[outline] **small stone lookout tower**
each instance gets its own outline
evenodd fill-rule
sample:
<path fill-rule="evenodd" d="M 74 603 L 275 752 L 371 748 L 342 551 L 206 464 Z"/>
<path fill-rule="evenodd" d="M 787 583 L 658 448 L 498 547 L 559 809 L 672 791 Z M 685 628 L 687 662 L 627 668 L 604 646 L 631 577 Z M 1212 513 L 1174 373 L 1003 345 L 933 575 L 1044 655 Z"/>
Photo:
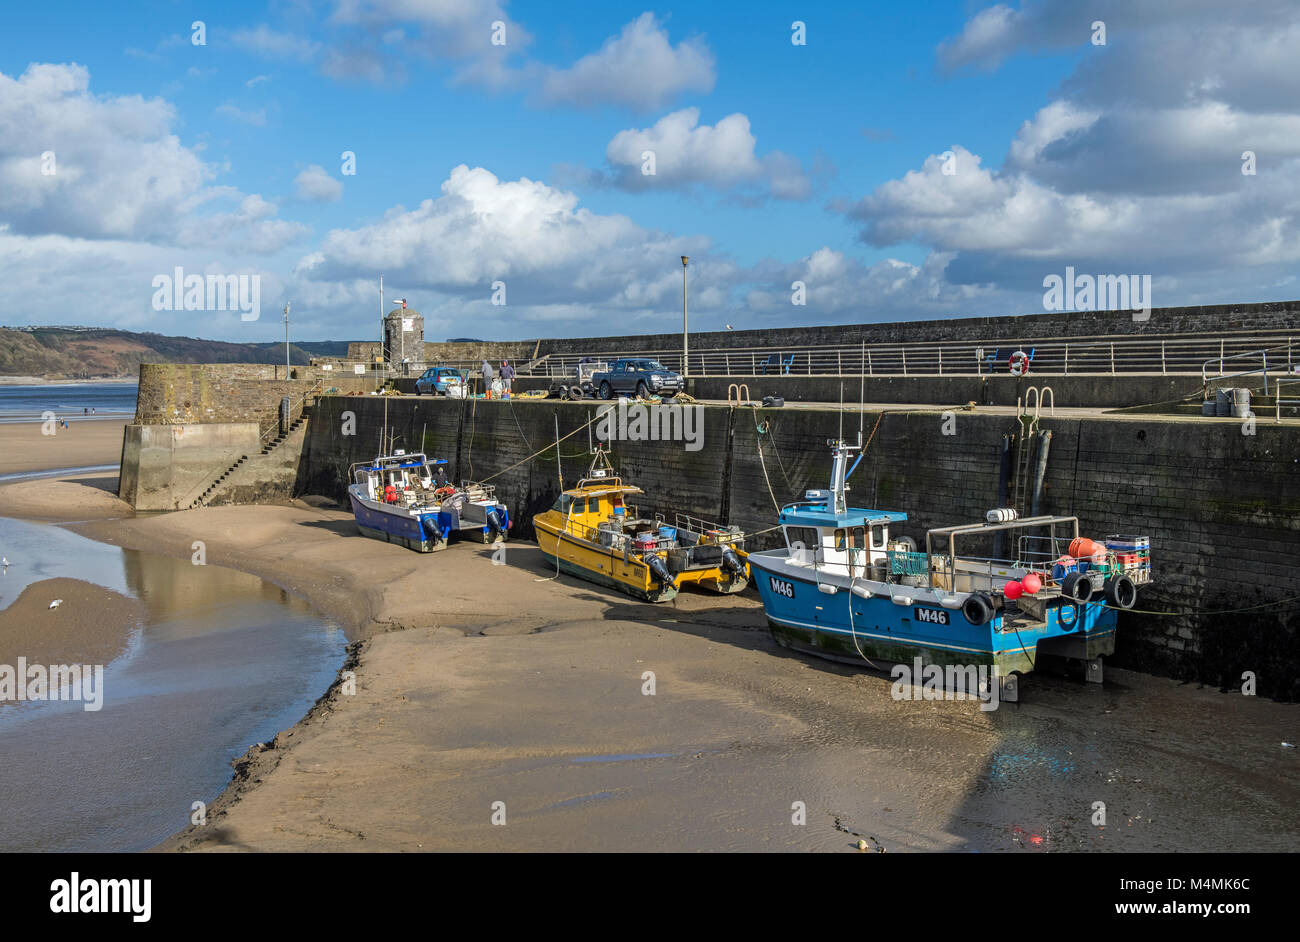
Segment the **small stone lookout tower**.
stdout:
<path fill-rule="evenodd" d="M 403 361 L 410 365 L 406 371 L 422 368 L 424 360 L 424 319 L 419 313 L 406 307 L 406 302 L 402 301 L 399 307 L 395 308 L 386 315 L 384 324 L 385 356 L 386 361 L 399 371 L 403 370 Z"/>

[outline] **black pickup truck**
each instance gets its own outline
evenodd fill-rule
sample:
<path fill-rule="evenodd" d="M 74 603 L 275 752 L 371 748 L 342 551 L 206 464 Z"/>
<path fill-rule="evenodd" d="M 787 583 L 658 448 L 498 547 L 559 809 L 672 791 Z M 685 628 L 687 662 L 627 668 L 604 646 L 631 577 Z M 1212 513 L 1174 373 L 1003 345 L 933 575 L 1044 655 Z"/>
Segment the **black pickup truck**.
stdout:
<path fill-rule="evenodd" d="M 612 361 L 607 371 L 595 373 L 592 378 L 592 383 L 596 388 L 601 399 L 610 399 L 618 395 L 632 395 L 643 397 L 653 394 L 670 398 L 684 391 L 684 382 L 681 375 L 667 369 L 654 359 L 629 358 Z"/>

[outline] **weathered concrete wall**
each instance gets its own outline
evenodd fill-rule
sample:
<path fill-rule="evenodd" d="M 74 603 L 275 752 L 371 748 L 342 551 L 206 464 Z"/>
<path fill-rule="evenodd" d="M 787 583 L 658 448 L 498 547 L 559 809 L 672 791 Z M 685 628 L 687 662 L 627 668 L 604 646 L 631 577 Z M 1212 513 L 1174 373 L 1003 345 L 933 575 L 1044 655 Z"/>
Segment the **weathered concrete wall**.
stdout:
<path fill-rule="evenodd" d="M 1013 316 L 959 317 L 937 320 L 873 323 L 692 333 L 689 339 L 691 351 L 748 347 L 789 347 L 809 345 L 844 345 L 938 341 L 1023 341 L 1117 335 L 1163 335 L 1183 333 L 1222 332 L 1229 335 L 1263 331 L 1300 331 L 1300 301 L 1152 309 L 1149 321 L 1133 321 L 1131 311 L 1042 313 Z M 682 342 L 681 332 L 649 335 L 546 339 L 541 342 L 540 354 L 651 351 L 680 351 Z"/>
<path fill-rule="evenodd" d="M 280 399 L 288 395 L 294 404 L 294 418 L 301 412 L 303 396 L 319 381 L 325 389 L 335 388 L 342 392 L 355 393 L 365 391 L 375 385 L 374 379 L 341 372 L 301 366 L 293 367 L 290 379 L 284 379 L 284 366 L 249 364 L 141 364 L 135 423 L 143 425 L 169 424 L 257 422 L 264 432 L 277 424 Z"/>
<path fill-rule="evenodd" d="M 477 361 L 486 357 L 496 365 L 502 358 L 525 360 L 531 358 L 538 341 L 528 341 L 504 342 L 454 343 L 425 341 L 423 361 L 431 364 L 462 361 Z M 381 348 L 379 342 L 351 342 L 348 348 L 348 360 L 372 362 L 380 355 Z M 408 343 L 406 355 L 412 359 L 418 359 L 412 352 L 413 346 Z"/>
<path fill-rule="evenodd" d="M 1300 594 L 1295 564 L 1300 537 L 1300 429 L 1260 422 L 1251 437 L 1237 420 L 1187 420 L 1144 417 L 1042 420 L 1054 432 L 1044 494 L 1044 512 L 1079 515 L 1083 534 L 1101 537 L 1114 532 L 1149 534 L 1159 582 L 1141 595 L 1140 609 L 1161 611 L 1218 611 L 1252 606 Z M 810 487 L 825 487 L 829 467 L 826 439 L 839 434 L 838 410 L 759 410 L 704 407 L 703 448 L 692 453 L 676 442 L 618 442 L 613 452 L 622 475 L 646 490 L 645 510 L 681 511 L 740 525 L 751 532 L 773 525 L 776 502 L 786 502 Z M 854 479 L 854 503 L 909 513 L 905 532 L 920 540 L 928 527 L 978 520 L 996 501 L 1001 439 L 1017 425 L 1006 417 L 957 412 L 954 435 L 943 435 L 940 412 L 886 413 L 865 414 L 871 445 Z M 1117 664 L 1224 685 L 1239 685 L 1242 670 L 1256 671 L 1263 694 L 1294 699 L 1300 694 L 1295 667 L 1298 620 L 1295 607 L 1234 614 L 1172 617 L 1124 613 Z M 426 398 L 388 401 L 388 423 L 401 447 L 420 448 L 450 460 L 456 478 L 484 479 L 548 446 L 557 416 L 562 435 L 595 413 L 596 403 L 447 401 Z M 347 465 L 373 456 L 384 419 L 384 402 L 375 398 L 340 397 L 322 401 L 311 422 L 299 488 L 344 501 Z M 551 505 L 558 490 L 554 449 L 493 479 L 516 521 L 515 536 L 529 536 L 531 515 Z M 561 444 L 565 479 L 571 484 L 586 469 L 586 431 Z M 356 435 L 343 436 L 340 414 L 347 409 L 356 415 Z M 846 432 L 855 433 L 855 412 L 844 417 Z"/>
<path fill-rule="evenodd" d="M 287 502 L 299 493 L 297 486 L 302 464 L 302 457 L 310 420 L 291 433 L 268 454 L 250 453 L 248 459 L 217 487 L 206 501 L 208 506 L 227 504 L 255 504 Z"/>
<path fill-rule="evenodd" d="M 1055 405 L 1114 408 L 1175 400 L 1200 391 L 1200 382 L 1185 376 L 1126 375 L 1122 376 L 1057 376 L 1033 375 L 1022 378 L 1000 373 L 992 376 L 894 377 L 866 377 L 861 386 L 866 402 L 963 405 L 971 401 L 986 405 L 1015 405 L 1030 387 L 1050 386 Z M 780 396 L 791 402 L 825 402 L 857 402 L 860 388 L 858 376 L 744 376 L 740 377 L 707 377 L 688 379 L 688 389 L 696 398 L 726 401 L 731 383 L 745 383 L 751 398 L 760 401 L 764 395 Z M 521 377 L 514 381 L 514 390 L 547 389 L 551 381 L 545 378 Z M 404 384 L 399 380 L 399 390 L 414 392 L 414 382 Z"/>
<path fill-rule="evenodd" d="M 187 505 L 205 489 L 208 484 L 242 455 L 256 453 L 260 448 L 260 429 L 256 422 L 239 423 L 207 423 L 160 425 L 131 424 L 125 427 L 122 465 L 118 495 L 139 511 L 174 510 Z"/>

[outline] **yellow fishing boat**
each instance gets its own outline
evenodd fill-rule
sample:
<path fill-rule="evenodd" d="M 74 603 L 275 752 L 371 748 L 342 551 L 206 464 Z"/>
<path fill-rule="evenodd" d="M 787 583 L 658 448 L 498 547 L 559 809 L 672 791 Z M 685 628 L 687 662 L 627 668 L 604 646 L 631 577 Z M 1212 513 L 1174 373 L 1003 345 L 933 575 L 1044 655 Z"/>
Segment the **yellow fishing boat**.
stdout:
<path fill-rule="evenodd" d="M 672 526 L 667 526 L 661 514 L 647 520 L 626 499 L 644 493 L 640 488 L 623 483 L 615 473 L 603 449 L 598 449 L 588 473 L 575 487 L 563 490 L 551 509 L 533 517 L 538 543 L 544 555 L 562 571 L 654 603 L 673 599 L 682 585 L 693 583 L 727 594 L 742 591 L 748 583 L 748 566 L 742 559 L 744 534 L 736 527 L 721 527 L 678 513 Z"/>

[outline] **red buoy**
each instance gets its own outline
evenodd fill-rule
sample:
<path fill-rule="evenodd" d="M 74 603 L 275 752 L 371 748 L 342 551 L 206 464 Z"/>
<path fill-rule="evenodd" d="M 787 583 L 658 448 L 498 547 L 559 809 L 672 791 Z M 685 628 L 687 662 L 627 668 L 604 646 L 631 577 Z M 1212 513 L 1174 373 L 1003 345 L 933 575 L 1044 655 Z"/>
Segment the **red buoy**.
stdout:
<path fill-rule="evenodd" d="M 1006 598 L 1014 600 L 1020 597 L 1024 588 L 1021 582 L 1012 580 L 1006 583 L 1003 590 Z"/>
<path fill-rule="evenodd" d="M 1040 576 L 1035 573 L 1031 572 L 1021 579 L 1021 586 L 1026 594 L 1033 595 L 1037 593 L 1042 587 L 1042 582 Z"/>

